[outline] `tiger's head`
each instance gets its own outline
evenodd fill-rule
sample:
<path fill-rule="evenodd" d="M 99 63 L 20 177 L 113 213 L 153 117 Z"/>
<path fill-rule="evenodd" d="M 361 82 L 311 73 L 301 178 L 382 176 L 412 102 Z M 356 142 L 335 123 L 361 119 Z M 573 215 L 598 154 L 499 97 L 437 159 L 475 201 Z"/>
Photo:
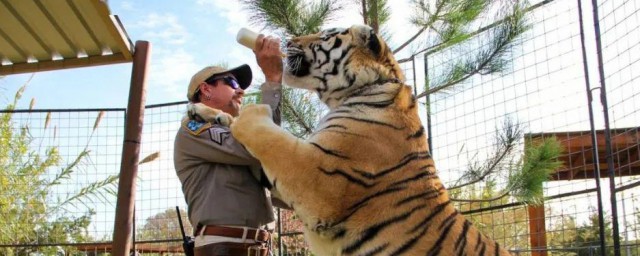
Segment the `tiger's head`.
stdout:
<path fill-rule="evenodd" d="M 346 95 L 356 89 L 368 85 L 382 84 L 388 81 L 404 82 L 404 77 L 400 67 L 387 45 L 370 27 L 362 25 L 355 25 L 347 29 L 334 28 L 325 30 L 315 34 L 297 37 L 293 38 L 287 42 L 287 55 L 284 79 L 286 84 L 293 87 L 302 88 L 316 91 L 322 101 L 330 107 L 337 106 Z"/>

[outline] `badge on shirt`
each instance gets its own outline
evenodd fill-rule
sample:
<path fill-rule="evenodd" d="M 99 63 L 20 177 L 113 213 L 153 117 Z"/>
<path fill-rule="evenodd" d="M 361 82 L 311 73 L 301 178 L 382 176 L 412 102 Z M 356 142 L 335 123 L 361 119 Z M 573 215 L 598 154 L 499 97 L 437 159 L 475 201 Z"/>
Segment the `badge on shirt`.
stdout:
<path fill-rule="evenodd" d="M 220 145 L 230 136 L 230 131 L 219 127 L 213 127 L 209 129 L 210 136 L 212 141 L 213 141 Z"/>
<path fill-rule="evenodd" d="M 210 127 L 212 127 L 210 123 L 203 122 L 199 122 L 195 120 L 184 120 L 183 123 L 183 127 L 193 135 L 198 135 Z"/>

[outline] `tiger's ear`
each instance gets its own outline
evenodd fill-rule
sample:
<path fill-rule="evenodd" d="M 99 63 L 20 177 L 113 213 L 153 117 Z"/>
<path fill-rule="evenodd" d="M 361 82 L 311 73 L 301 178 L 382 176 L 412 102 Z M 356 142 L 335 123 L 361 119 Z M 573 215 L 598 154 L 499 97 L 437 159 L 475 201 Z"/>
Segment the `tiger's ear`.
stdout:
<path fill-rule="evenodd" d="M 380 57 L 383 49 L 383 43 L 375 32 L 371 27 L 364 25 L 355 25 L 351 27 L 353 35 L 362 45 L 370 50 L 372 54 L 376 59 Z"/>
<path fill-rule="evenodd" d="M 383 49 L 382 43 L 376 33 L 372 30 L 367 43 L 368 48 L 372 51 L 373 55 L 378 59 L 380 56 L 382 52 L 382 47 Z"/>

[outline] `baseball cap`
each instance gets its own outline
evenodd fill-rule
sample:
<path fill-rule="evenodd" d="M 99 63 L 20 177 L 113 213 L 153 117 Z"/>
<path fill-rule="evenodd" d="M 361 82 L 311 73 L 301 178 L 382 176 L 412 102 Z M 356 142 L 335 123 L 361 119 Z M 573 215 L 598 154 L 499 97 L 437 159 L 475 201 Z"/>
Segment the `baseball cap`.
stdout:
<path fill-rule="evenodd" d="M 204 68 L 193 75 L 189 84 L 187 96 L 188 100 L 194 102 L 194 97 L 199 89 L 199 85 L 206 80 L 211 77 L 222 74 L 231 73 L 236 79 L 238 83 L 243 90 L 247 88 L 251 84 L 252 78 L 252 73 L 251 69 L 246 63 L 237 67 L 230 69 L 226 69 L 222 67 L 218 66 L 209 66 Z"/>

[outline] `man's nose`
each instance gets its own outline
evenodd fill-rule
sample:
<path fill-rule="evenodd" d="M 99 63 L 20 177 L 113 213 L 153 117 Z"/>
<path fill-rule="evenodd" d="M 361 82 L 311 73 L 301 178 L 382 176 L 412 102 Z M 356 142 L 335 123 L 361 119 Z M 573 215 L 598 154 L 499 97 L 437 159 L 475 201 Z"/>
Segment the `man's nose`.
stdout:
<path fill-rule="evenodd" d="M 245 93 L 244 89 L 240 88 L 237 88 L 236 90 L 236 94 L 243 96 Z"/>

